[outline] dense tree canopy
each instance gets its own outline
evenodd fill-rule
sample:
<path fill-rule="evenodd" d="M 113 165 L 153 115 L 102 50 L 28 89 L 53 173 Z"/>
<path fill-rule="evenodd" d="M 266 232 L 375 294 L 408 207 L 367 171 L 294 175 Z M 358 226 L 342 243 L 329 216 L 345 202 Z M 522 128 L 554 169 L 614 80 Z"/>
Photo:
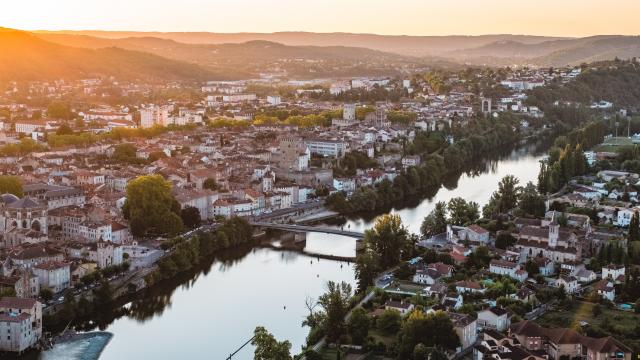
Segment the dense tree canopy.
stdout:
<path fill-rule="evenodd" d="M 327 284 L 327 292 L 319 297 L 318 302 L 322 308 L 325 315 L 325 319 L 324 323 L 325 333 L 329 342 L 335 342 L 340 336 L 344 334 L 346 329 L 345 318 L 349 310 L 349 303 L 352 293 L 351 287 L 347 282 L 337 283 L 330 281 Z"/>
<path fill-rule="evenodd" d="M 447 227 L 447 206 L 445 202 L 441 201 L 436 203 L 434 208 L 424 219 L 421 225 L 421 234 L 425 237 L 430 237 L 435 235 L 440 234 L 445 232 Z"/>
<path fill-rule="evenodd" d="M 385 214 L 377 219 L 372 229 L 365 231 L 364 242 L 365 249 L 369 249 L 379 255 L 379 266 L 384 269 L 397 264 L 401 260 L 402 252 L 409 246 L 414 244 L 409 244 L 410 238 L 407 230 L 402 223 L 401 218 L 397 215 Z"/>
<path fill-rule="evenodd" d="M 255 346 L 254 355 L 254 360 L 288 360 L 292 359 L 290 352 L 291 347 L 291 343 L 287 340 L 280 342 L 275 339 L 275 337 L 264 328 L 259 326 L 254 329 L 254 337 L 250 343 Z"/>
<path fill-rule="evenodd" d="M 439 311 L 435 313 L 427 315 L 420 311 L 414 310 L 403 323 L 400 335 L 399 351 L 399 358 L 404 359 L 409 359 L 413 352 L 416 345 L 421 343 L 429 347 L 437 346 L 445 349 L 452 350 L 459 346 L 460 342 L 458 337 L 448 316 L 443 312 Z"/>
<path fill-rule="evenodd" d="M 159 175 L 145 175 L 137 178 L 129 182 L 126 189 L 126 199 L 123 211 L 130 222 L 132 234 L 136 236 L 142 236 L 150 231 L 161 234 L 177 234 L 182 228 L 182 221 L 179 215 L 180 207 L 172 194 L 172 184 Z"/>
<path fill-rule="evenodd" d="M 191 206 L 188 206 L 182 209 L 181 208 L 180 216 L 184 225 L 189 228 L 195 228 L 200 226 L 201 222 L 201 217 L 199 209 Z"/>
<path fill-rule="evenodd" d="M 4 194 L 7 193 L 12 194 L 18 197 L 22 197 L 23 191 L 22 182 L 20 178 L 16 176 L 4 175 L 0 175 L 0 194 Z"/>

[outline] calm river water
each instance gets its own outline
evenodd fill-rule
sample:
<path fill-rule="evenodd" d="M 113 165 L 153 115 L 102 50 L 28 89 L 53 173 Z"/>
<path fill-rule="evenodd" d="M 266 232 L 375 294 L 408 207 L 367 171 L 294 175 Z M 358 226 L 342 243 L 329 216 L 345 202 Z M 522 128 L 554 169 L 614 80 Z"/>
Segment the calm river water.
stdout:
<path fill-rule="evenodd" d="M 113 338 L 102 354 L 101 359 L 108 360 L 135 359 L 223 359 L 252 336 L 253 328 L 263 325 L 279 339 L 288 339 L 293 344 L 292 351 L 297 354 L 304 343 L 308 329 L 300 328 L 307 311 L 304 300 L 308 297 L 316 298 L 323 293 L 327 280 L 354 282 L 353 265 L 337 261 L 321 260 L 299 253 L 269 249 L 243 249 L 214 260 L 199 270 L 154 290 L 142 298 L 131 303 L 119 314 L 103 321 L 99 327 L 114 334 Z M 456 183 L 440 189 L 433 198 L 424 200 L 411 207 L 391 210 L 401 216 L 404 223 L 412 232 L 418 232 L 422 220 L 437 201 L 445 201 L 456 196 L 485 204 L 501 177 L 510 174 L 517 176 L 522 184 L 536 180 L 542 153 L 530 148 L 517 150 L 498 159 L 481 164 L 473 173 L 463 174 Z M 307 236 L 306 251 L 345 256 L 354 256 L 355 241 L 351 238 L 310 232 Z M 362 231 L 370 227 L 375 219 L 350 219 L 342 224 L 334 225 Z M 253 358 L 253 349 L 248 345 L 232 359 L 248 360 Z"/>

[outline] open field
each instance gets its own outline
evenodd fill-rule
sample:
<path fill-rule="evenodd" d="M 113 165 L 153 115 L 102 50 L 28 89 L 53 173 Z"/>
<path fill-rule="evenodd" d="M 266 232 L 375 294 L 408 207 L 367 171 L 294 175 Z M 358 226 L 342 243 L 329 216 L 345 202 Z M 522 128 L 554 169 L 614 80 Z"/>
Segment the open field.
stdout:
<path fill-rule="evenodd" d="M 569 310 L 564 309 L 548 312 L 536 321 L 543 326 L 552 327 L 569 327 L 574 329 L 584 331 L 587 335 L 598 337 L 610 335 L 615 337 L 630 347 L 636 352 L 640 350 L 640 315 L 633 312 L 629 312 L 611 309 L 601 306 L 602 312 L 595 318 L 592 311 L 596 304 L 580 301 L 575 301 Z M 589 324 L 582 329 L 580 321 L 584 321 Z"/>

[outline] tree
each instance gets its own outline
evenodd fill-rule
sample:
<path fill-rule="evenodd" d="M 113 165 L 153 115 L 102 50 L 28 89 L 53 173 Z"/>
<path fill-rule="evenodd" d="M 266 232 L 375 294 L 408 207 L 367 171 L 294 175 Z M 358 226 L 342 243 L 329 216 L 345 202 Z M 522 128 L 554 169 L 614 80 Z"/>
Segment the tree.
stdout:
<path fill-rule="evenodd" d="M 396 333 L 400 329 L 401 323 L 401 317 L 400 313 L 396 310 L 392 309 L 387 309 L 379 316 L 376 322 L 376 325 L 379 330 L 386 334 L 391 334 Z"/>
<path fill-rule="evenodd" d="M 520 181 L 513 175 L 508 175 L 503 177 L 499 183 L 497 192 L 500 200 L 499 203 L 499 209 L 500 213 L 506 212 L 512 209 L 516 206 L 521 189 L 518 185 Z"/>
<path fill-rule="evenodd" d="M 189 228 L 195 228 L 200 226 L 201 222 L 201 217 L 199 209 L 191 206 L 187 206 L 180 211 L 180 216 L 184 225 Z"/>
<path fill-rule="evenodd" d="M 373 285 L 376 276 L 379 270 L 378 264 L 379 262 L 379 258 L 373 250 L 365 248 L 365 249 L 359 252 L 356 257 L 356 261 L 354 267 L 355 275 L 357 282 L 357 292 L 364 292 L 369 286 Z"/>
<path fill-rule="evenodd" d="M 23 197 L 23 191 L 22 182 L 20 178 L 16 176 L 4 175 L 0 175 L 0 194 L 12 194 L 18 197 Z"/>
<path fill-rule="evenodd" d="M 536 217 L 540 217 L 544 216 L 546 208 L 544 199 L 538 192 L 535 186 L 532 182 L 529 182 L 524 188 L 521 192 L 518 204 L 518 208 L 526 214 L 531 215 Z"/>
<path fill-rule="evenodd" d="M 154 162 L 160 159 L 167 158 L 167 156 L 165 152 L 163 151 L 153 151 L 155 152 L 151 152 L 148 157 L 148 161 L 153 162 Z"/>
<path fill-rule="evenodd" d="M 351 315 L 347 323 L 347 330 L 348 334 L 351 338 L 352 342 L 357 345 L 361 345 L 365 339 L 368 333 L 370 322 L 369 318 L 365 309 L 358 307 L 352 311 Z"/>
<path fill-rule="evenodd" d="M 254 360 L 291 360 L 292 358 L 290 353 L 291 343 L 287 341 L 278 342 L 272 334 L 267 331 L 264 327 L 259 326 L 254 329 L 254 337 L 251 342 L 252 345 L 256 347 L 254 353 Z"/>
<path fill-rule="evenodd" d="M 59 119 L 70 120 L 73 116 L 71 109 L 69 104 L 65 102 L 55 101 L 49 104 L 47 108 L 47 116 L 51 118 L 55 118 Z"/>
<path fill-rule="evenodd" d="M 125 162 L 135 162 L 137 158 L 137 149 L 133 144 L 126 143 L 115 146 L 112 158 L 118 161 Z"/>
<path fill-rule="evenodd" d="M 525 265 L 525 269 L 528 273 L 530 275 L 533 277 L 533 275 L 535 275 L 539 273 L 539 267 L 533 260 L 529 259 L 526 263 Z"/>
<path fill-rule="evenodd" d="M 50 301 L 53 297 L 53 293 L 51 289 L 45 287 L 40 290 L 40 294 L 39 294 L 42 299 L 46 301 Z"/>
<path fill-rule="evenodd" d="M 65 124 L 63 124 L 59 126 L 59 127 L 56 131 L 56 135 L 70 135 L 74 134 L 74 132 L 69 125 Z"/>
<path fill-rule="evenodd" d="M 208 178 L 204 180 L 202 187 L 205 189 L 211 190 L 213 191 L 218 190 L 218 185 L 215 179 L 211 178 Z"/>
<path fill-rule="evenodd" d="M 637 210 L 633 213 L 629 226 L 629 231 L 628 229 L 629 235 L 628 240 L 630 243 L 636 241 L 640 241 L 640 215 L 638 211 Z"/>
<path fill-rule="evenodd" d="M 333 342 L 339 339 L 339 337 L 345 333 L 345 317 L 349 310 L 349 301 L 352 291 L 351 287 L 347 282 L 337 283 L 330 281 L 327 284 L 327 292 L 319 297 L 318 303 L 323 309 L 326 316 L 325 325 L 325 333 L 329 342 Z"/>
<path fill-rule="evenodd" d="M 406 245 L 409 241 L 409 235 L 407 229 L 403 226 L 401 218 L 397 215 L 386 214 L 378 218 L 373 228 L 365 231 L 364 238 L 364 245 L 366 250 L 372 251 L 379 256 L 379 266 L 385 269 L 395 265 L 401 260 L 402 250 L 406 248 Z"/>
<path fill-rule="evenodd" d="M 423 344 L 422 343 L 418 343 L 414 348 L 413 350 L 412 359 L 415 360 L 429 360 L 429 348 Z"/>
<path fill-rule="evenodd" d="M 480 269 L 488 266 L 492 258 L 491 254 L 487 248 L 483 246 L 479 246 L 469 255 L 465 264 L 466 268 L 471 268 Z"/>
<path fill-rule="evenodd" d="M 436 203 L 434 208 L 424 219 L 421 225 L 421 234 L 426 238 L 442 233 L 446 231 L 447 223 L 446 203 L 441 201 Z"/>
<path fill-rule="evenodd" d="M 592 310 L 592 314 L 594 318 L 596 318 L 602 313 L 602 309 L 600 305 L 601 304 L 597 304 L 593 306 Z"/>
<path fill-rule="evenodd" d="M 505 231 L 499 231 L 496 237 L 495 246 L 495 247 L 501 249 L 505 250 L 512 245 L 516 243 L 517 239 L 516 239 L 509 233 Z"/>
<path fill-rule="evenodd" d="M 459 344 L 459 339 L 449 318 L 444 312 L 440 311 L 432 314 L 426 315 L 421 311 L 413 311 L 404 323 L 400 335 L 399 354 L 399 358 L 410 358 L 416 345 L 421 343 L 429 347 L 439 346 L 445 349 L 455 349 Z"/>
<path fill-rule="evenodd" d="M 451 199 L 448 204 L 449 218 L 449 223 L 453 225 L 463 226 L 475 222 L 479 217 L 479 208 L 478 204 L 472 201 L 468 202 L 462 198 L 457 197 Z"/>
<path fill-rule="evenodd" d="M 436 346 L 431 352 L 429 355 L 429 360 L 448 360 L 449 358 L 446 354 L 446 353 L 442 351 L 439 347 Z"/>
<path fill-rule="evenodd" d="M 176 235 L 182 228 L 183 224 L 179 215 L 180 207 L 171 192 L 171 183 L 159 175 L 144 175 L 136 178 L 128 183 L 126 190 L 126 200 L 123 210 L 124 216 L 130 220 L 132 234 L 135 236 L 142 236 L 152 229 L 155 233 Z"/>

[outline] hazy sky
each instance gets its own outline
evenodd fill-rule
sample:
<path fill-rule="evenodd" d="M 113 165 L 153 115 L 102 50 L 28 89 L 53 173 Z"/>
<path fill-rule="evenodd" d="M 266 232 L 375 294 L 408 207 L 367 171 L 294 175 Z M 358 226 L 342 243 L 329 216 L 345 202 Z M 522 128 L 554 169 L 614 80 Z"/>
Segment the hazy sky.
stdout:
<path fill-rule="evenodd" d="M 629 34 L 640 35 L 640 0 L 381 0 L 113 0 L 0 0 L 0 26 L 23 29 L 74 29 L 188 31 L 234 32 L 312 31 L 319 32 L 360 32 L 386 34 L 428 35 L 513 33 L 520 34 L 579 36 L 598 34 Z"/>

